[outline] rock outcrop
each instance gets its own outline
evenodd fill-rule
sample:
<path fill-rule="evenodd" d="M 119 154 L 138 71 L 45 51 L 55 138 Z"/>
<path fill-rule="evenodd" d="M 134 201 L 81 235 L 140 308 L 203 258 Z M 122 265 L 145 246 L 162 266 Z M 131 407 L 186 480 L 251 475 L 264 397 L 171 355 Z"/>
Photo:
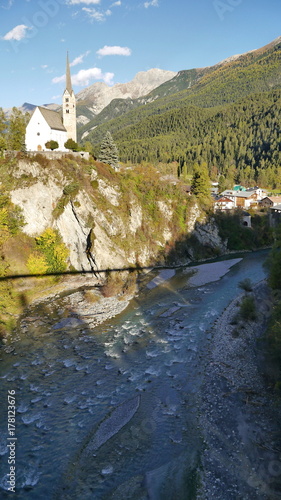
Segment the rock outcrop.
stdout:
<path fill-rule="evenodd" d="M 138 264 L 146 266 L 158 260 L 160 253 L 163 257 L 166 245 L 173 245 L 178 234 L 182 239 L 182 229 L 176 226 L 175 214 L 177 201 L 170 199 L 164 191 L 163 198 L 158 193 L 155 202 L 150 195 L 148 206 L 144 195 L 145 189 L 142 185 L 137 192 L 124 188 L 121 177 L 122 173 L 111 175 L 103 166 L 100 171 L 93 163 L 85 165 L 85 160 L 66 159 L 58 161 L 49 161 L 48 165 L 41 165 L 35 161 L 21 160 L 11 168 L 11 175 L 15 179 L 14 188 L 10 191 L 11 202 L 21 208 L 25 222 L 23 232 L 32 237 L 39 236 L 46 228 L 53 228 L 57 230 L 69 252 L 69 263 L 75 270 L 91 270 L 91 263 L 89 259 L 89 250 L 95 261 L 98 269 L 120 268 Z M 206 221 L 198 205 L 191 201 L 188 210 L 188 219 L 186 223 L 186 236 L 193 234 L 201 246 L 214 250 L 214 254 L 227 252 L 227 242 L 222 241 L 214 220 Z M 191 247 L 186 253 L 196 260 L 196 254 Z M 175 264 L 180 261 L 175 254 Z M 180 263 L 187 263 L 186 259 Z M 157 183 L 155 188 L 158 192 Z"/>

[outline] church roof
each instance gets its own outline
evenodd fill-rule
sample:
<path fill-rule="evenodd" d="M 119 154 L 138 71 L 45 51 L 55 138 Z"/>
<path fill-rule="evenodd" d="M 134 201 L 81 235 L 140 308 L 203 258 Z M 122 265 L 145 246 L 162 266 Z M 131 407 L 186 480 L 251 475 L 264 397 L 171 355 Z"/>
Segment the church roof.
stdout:
<path fill-rule="evenodd" d="M 51 129 L 66 131 L 66 129 L 63 124 L 61 115 L 57 112 L 40 106 L 38 108 Z"/>

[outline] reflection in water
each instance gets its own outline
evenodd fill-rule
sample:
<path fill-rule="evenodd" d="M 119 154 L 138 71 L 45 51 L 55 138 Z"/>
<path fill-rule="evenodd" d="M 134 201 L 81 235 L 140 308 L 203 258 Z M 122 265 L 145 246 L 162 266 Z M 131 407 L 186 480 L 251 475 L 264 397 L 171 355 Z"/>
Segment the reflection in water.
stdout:
<path fill-rule="evenodd" d="M 153 280 L 147 275 L 139 295 L 122 314 L 92 329 L 84 322 L 75 318 L 60 324 L 57 317 L 50 317 L 50 307 L 40 325 L 37 318 L 26 318 L 12 353 L 2 352 L 1 379 L 1 407 L 6 408 L 7 389 L 16 390 L 17 454 L 17 488 L 14 498 L 39 500 L 48 498 L 75 499 L 145 498 L 148 493 L 152 499 L 181 498 L 185 499 L 194 486 L 193 475 L 200 457 L 201 441 L 197 420 L 200 409 L 200 389 L 204 357 L 207 352 L 207 341 L 212 323 L 236 294 L 239 281 L 248 276 L 254 283 L 265 277 L 262 266 L 266 253 L 246 254 L 221 280 L 191 288 L 188 280 L 191 273 L 182 270 L 168 276 L 169 280 L 155 287 L 146 285 Z M 3 499 L 7 496 L 7 422 L 2 417 L 0 449 L 2 460 L 0 471 L 0 485 Z M 100 446 L 94 446 L 98 439 Z"/>

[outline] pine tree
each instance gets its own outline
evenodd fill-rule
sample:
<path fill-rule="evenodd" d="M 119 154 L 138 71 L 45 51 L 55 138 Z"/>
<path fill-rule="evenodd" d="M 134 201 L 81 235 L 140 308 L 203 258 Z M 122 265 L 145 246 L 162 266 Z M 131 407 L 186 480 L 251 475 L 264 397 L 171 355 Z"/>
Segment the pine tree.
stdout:
<path fill-rule="evenodd" d="M 119 168 L 119 164 L 118 151 L 116 146 L 113 140 L 111 133 L 108 131 L 105 136 L 101 144 L 100 148 L 100 152 L 98 160 L 101 162 L 108 164 L 117 170 Z"/>
<path fill-rule="evenodd" d="M 206 198 L 210 198 L 210 180 L 207 167 L 204 164 L 199 166 L 200 165 L 196 164 L 194 166 L 194 172 L 192 180 L 191 189 L 192 193 L 196 196 Z"/>

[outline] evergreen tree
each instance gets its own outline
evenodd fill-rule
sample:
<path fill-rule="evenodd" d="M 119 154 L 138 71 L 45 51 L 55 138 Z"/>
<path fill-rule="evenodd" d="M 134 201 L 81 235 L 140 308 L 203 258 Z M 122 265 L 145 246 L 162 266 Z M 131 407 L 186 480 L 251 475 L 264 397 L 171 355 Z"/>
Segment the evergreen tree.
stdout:
<path fill-rule="evenodd" d="M 18 109 L 15 107 L 13 107 L 12 112 L 10 119 L 7 137 L 7 145 L 10 150 L 21 151 L 25 151 L 25 133 L 27 122 L 29 118 L 28 113 L 24 114 Z"/>
<path fill-rule="evenodd" d="M 98 160 L 101 162 L 108 164 L 114 168 L 114 169 L 118 169 L 119 167 L 118 151 L 110 132 L 108 131 L 105 136 L 104 139 L 101 144 L 100 148 L 100 152 Z"/>
<path fill-rule="evenodd" d="M 5 114 L 2 108 L 0 108 L 0 135 L 2 135 L 5 131 L 7 127 L 7 121 L 5 115 Z"/>
<path fill-rule="evenodd" d="M 205 164 L 200 165 L 196 164 L 194 166 L 194 171 L 191 186 L 191 190 L 194 195 L 199 197 L 206 198 L 210 198 L 210 180 L 207 168 Z"/>

